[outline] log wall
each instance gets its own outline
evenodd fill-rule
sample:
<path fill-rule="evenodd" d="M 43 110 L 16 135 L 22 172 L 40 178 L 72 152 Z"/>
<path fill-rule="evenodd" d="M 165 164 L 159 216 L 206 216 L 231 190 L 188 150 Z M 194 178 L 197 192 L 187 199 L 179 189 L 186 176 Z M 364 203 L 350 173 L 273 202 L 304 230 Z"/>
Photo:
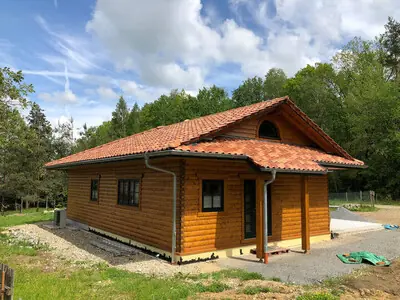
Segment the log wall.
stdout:
<path fill-rule="evenodd" d="M 181 248 L 183 254 L 204 252 L 236 247 L 249 244 L 255 244 L 255 239 L 244 240 L 243 209 L 243 179 L 256 179 L 260 174 L 252 169 L 247 162 L 198 159 L 186 159 L 184 199 L 182 210 L 182 225 Z M 268 238 L 269 242 L 301 238 L 301 175 L 278 174 L 276 180 L 272 185 L 272 236 Z M 309 176 L 310 206 L 310 231 L 311 235 L 329 234 L 329 213 L 327 176 Z M 201 183 L 202 179 L 225 179 L 224 212 L 201 212 Z M 262 175 L 267 179 L 266 175 Z"/>
<path fill-rule="evenodd" d="M 313 143 L 298 127 L 293 125 L 289 120 L 290 117 L 283 111 L 279 111 L 274 113 L 262 116 L 257 118 L 252 118 L 248 120 L 243 121 L 233 128 L 223 133 L 227 135 L 239 136 L 249 138 L 258 138 L 258 128 L 262 121 L 268 120 L 274 123 L 278 129 L 281 137 L 281 142 L 302 145 L 312 145 Z"/>
<path fill-rule="evenodd" d="M 154 171 L 146 168 L 143 160 L 135 161 L 84 166 L 71 169 L 68 172 L 69 179 L 68 188 L 68 202 L 67 215 L 70 219 L 84 223 L 90 226 L 122 236 L 167 251 L 171 251 L 172 209 L 172 175 Z M 118 179 L 140 179 L 140 200 L 139 207 L 126 206 L 117 204 L 118 190 Z M 180 215 L 180 201 L 182 168 L 183 160 L 163 158 L 151 160 L 154 165 L 176 172 L 178 177 L 177 214 L 179 221 Z M 91 179 L 99 178 L 99 201 L 90 201 L 90 187 Z M 180 240 L 180 223 L 177 221 L 177 235 Z M 176 251 L 180 251 L 178 244 Z"/>

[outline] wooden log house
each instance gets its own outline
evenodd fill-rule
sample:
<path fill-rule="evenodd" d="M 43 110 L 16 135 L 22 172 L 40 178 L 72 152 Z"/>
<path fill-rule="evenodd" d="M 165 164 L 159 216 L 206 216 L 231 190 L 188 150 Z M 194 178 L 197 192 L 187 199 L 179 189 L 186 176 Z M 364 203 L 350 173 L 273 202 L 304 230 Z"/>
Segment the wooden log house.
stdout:
<path fill-rule="evenodd" d="M 96 232 L 112 237 L 135 246 L 161 254 L 175 262 L 245 254 L 253 248 L 257 248 L 257 257 L 266 259 L 264 246 L 294 247 L 301 245 L 306 253 L 314 241 L 330 240 L 330 224 L 327 173 L 333 170 L 365 167 L 363 162 L 352 157 L 335 142 L 287 97 L 283 97 L 166 126 L 161 126 L 53 161 L 46 164 L 47 169 L 65 169 L 68 173 L 68 219 Z M 266 204 L 267 216 L 263 213 Z"/>

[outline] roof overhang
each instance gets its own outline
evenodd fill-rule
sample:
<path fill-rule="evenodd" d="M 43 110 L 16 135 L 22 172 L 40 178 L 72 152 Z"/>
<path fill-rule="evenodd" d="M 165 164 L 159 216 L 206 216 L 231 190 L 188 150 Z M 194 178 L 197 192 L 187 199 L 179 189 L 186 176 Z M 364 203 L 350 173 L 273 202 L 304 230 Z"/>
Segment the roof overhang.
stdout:
<path fill-rule="evenodd" d="M 162 150 L 164 151 L 148 152 L 149 157 L 191 157 L 198 158 L 221 159 L 225 159 L 244 160 L 249 162 L 257 167 L 261 172 L 269 172 L 274 170 L 280 173 L 310 174 L 321 175 L 326 174 L 333 168 L 339 169 L 358 168 L 366 168 L 367 166 L 350 165 L 346 164 L 319 163 L 322 166 L 327 167 L 327 171 L 313 170 L 287 169 L 272 168 L 256 166 L 254 163 L 250 157 L 246 155 L 224 154 L 197 152 L 184 151 L 182 150 Z M 46 169 L 53 170 L 64 170 L 85 165 L 89 165 L 105 163 L 119 162 L 139 159 L 143 159 L 145 153 L 138 154 L 120 156 L 89 160 L 60 164 L 52 166 L 47 166 Z"/>

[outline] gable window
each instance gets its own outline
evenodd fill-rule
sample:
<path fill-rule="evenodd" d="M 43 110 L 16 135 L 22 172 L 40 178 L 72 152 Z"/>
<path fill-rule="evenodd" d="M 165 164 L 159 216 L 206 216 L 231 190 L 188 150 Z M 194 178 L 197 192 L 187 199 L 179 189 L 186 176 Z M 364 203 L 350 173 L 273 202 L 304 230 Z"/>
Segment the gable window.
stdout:
<path fill-rule="evenodd" d="M 90 200 L 93 201 L 98 201 L 98 192 L 99 180 L 97 179 L 92 179 L 91 182 L 91 195 Z"/>
<path fill-rule="evenodd" d="M 280 137 L 278 129 L 275 125 L 275 124 L 269 121 L 263 121 L 260 126 L 259 129 L 258 136 L 261 138 L 276 139 L 280 139 Z"/>
<path fill-rule="evenodd" d="M 205 212 L 223 211 L 224 197 L 224 180 L 202 180 L 202 211 Z"/>
<path fill-rule="evenodd" d="M 139 205 L 139 180 L 135 179 L 119 179 L 118 182 L 118 204 L 123 205 L 135 206 L 138 207 Z"/>

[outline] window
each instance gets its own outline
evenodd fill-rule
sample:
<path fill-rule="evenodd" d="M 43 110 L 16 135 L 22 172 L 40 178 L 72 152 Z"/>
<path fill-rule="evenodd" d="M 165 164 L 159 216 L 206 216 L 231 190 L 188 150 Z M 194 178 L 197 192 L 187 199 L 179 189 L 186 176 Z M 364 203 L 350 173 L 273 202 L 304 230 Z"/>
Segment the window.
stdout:
<path fill-rule="evenodd" d="M 262 138 L 276 139 L 280 139 L 280 137 L 278 129 L 272 122 L 268 121 L 263 121 L 259 128 L 259 137 Z"/>
<path fill-rule="evenodd" d="M 202 185 L 202 211 L 204 212 L 223 211 L 224 193 L 224 180 L 203 180 Z"/>
<path fill-rule="evenodd" d="M 139 205 L 139 180 L 135 179 L 120 179 L 118 182 L 118 204 L 123 205 L 135 206 L 138 207 Z"/>
<path fill-rule="evenodd" d="M 93 201 L 98 201 L 98 190 L 99 180 L 97 179 L 92 179 L 91 182 L 91 196 L 90 200 Z"/>

